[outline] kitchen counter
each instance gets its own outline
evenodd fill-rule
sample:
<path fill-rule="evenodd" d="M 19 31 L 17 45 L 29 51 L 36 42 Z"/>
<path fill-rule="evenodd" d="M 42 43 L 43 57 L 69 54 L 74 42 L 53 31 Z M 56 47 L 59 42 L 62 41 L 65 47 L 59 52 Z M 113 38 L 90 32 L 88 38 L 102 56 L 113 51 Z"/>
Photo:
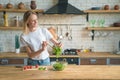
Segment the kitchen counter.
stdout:
<path fill-rule="evenodd" d="M 59 57 L 73 57 L 86 58 L 92 58 L 90 57 L 94 58 L 95 56 L 95 58 L 99 57 L 108 58 L 120 58 L 120 55 L 108 53 L 109 52 L 92 52 L 88 53 L 78 53 L 78 55 L 62 55 Z M 9 58 L 13 57 L 18 58 L 27 58 L 28 57 L 26 53 L 20 53 L 18 54 L 10 52 L 8 53 L 0 53 L 0 58 Z M 54 55 L 50 55 L 50 57 L 57 57 Z"/>
<path fill-rule="evenodd" d="M 17 54 L 12 52 L 7 52 L 9 53 L 0 53 L 0 58 L 15 58 L 13 57 L 18 58 L 27 58 L 28 57 L 26 53 L 21 53 Z M 79 55 L 62 55 L 59 57 L 79 57 Z M 50 57 L 56 57 L 56 55 L 50 55 Z"/>
<path fill-rule="evenodd" d="M 105 66 L 101 65 L 90 65 L 92 66 L 84 65 L 79 66 L 77 65 L 69 65 L 62 71 L 54 71 L 51 66 L 47 66 L 48 70 L 44 71 L 36 70 L 23 71 L 22 68 L 18 67 L 18 68 L 11 66 L 0 66 L 0 80 L 23 80 L 38 79 L 36 80 L 40 79 L 38 80 L 42 79 L 40 80 L 46 79 L 44 80 L 49 79 L 53 80 L 57 79 L 62 80 L 64 79 L 71 80 L 75 79 L 74 80 L 78 79 L 79 80 L 87 80 L 89 79 L 96 80 L 100 79 L 98 80 L 106 80 L 104 79 L 111 80 L 120 80 L 120 66 L 116 66 L 104 65 Z"/>
<path fill-rule="evenodd" d="M 103 58 L 120 58 L 120 55 L 116 54 L 113 54 L 109 52 L 91 52 L 89 53 L 78 53 L 79 57 L 82 58 L 92 58 L 90 57 L 94 58 L 98 58 L 96 57 Z"/>

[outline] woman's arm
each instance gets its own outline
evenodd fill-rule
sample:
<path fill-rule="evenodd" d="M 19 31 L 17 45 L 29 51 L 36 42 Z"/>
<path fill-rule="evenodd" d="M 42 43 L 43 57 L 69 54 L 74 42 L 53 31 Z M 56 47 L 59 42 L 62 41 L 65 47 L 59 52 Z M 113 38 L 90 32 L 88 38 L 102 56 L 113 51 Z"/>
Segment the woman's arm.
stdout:
<path fill-rule="evenodd" d="M 62 46 L 61 42 L 59 42 L 54 38 L 53 38 L 49 41 L 53 42 L 56 46 L 62 47 Z"/>
<path fill-rule="evenodd" d="M 30 57 L 28 58 L 32 58 L 39 55 L 40 53 L 41 55 L 41 51 L 42 53 L 45 49 L 47 45 L 47 42 L 45 40 L 42 45 L 42 48 L 37 51 L 36 52 L 32 51 L 32 49 L 28 46 L 25 47 L 27 52 L 27 55 Z"/>

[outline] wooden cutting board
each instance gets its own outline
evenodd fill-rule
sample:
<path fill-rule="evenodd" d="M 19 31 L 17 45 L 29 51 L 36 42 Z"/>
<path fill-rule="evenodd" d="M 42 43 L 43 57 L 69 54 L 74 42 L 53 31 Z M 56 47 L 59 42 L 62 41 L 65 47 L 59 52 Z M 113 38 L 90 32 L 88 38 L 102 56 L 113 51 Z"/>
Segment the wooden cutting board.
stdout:
<path fill-rule="evenodd" d="M 55 39 L 57 40 L 58 37 L 56 33 L 56 29 L 52 27 L 48 28 L 48 29 Z"/>
<path fill-rule="evenodd" d="M 35 70 L 47 70 L 47 66 L 37 66 L 39 65 L 34 66 L 26 65 L 27 66 L 23 66 L 22 70 L 24 71 Z"/>

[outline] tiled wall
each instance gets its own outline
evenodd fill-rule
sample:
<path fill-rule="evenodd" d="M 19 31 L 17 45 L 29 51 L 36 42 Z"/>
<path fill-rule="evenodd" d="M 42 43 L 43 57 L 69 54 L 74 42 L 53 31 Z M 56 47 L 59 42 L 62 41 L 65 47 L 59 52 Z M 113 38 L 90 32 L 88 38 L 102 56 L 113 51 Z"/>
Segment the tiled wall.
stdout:
<path fill-rule="evenodd" d="M 88 48 L 92 47 L 94 51 L 103 52 L 110 52 L 117 49 L 118 51 L 118 42 L 120 39 L 120 31 L 95 31 L 96 36 L 95 37 L 94 41 L 92 41 L 90 35 L 90 31 L 88 31 L 84 30 L 85 27 L 91 25 L 87 22 L 86 21 L 86 16 L 84 15 L 44 15 L 40 14 L 39 17 L 39 23 L 40 27 L 50 27 L 52 26 L 56 28 L 58 27 L 58 35 L 60 35 L 61 33 L 60 28 L 62 28 L 63 29 L 62 34 L 64 36 L 63 40 L 62 38 L 62 42 L 64 45 L 64 49 L 69 48 L 79 48 L 77 49 L 84 48 Z M 110 9 L 113 9 L 114 5 L 118 4 L 120 7 L 120 0 L 68 0 L 69 2 L 69 3 L 82 10 L 86 10 L 92 8 L 90 7 L 98 6 L 102 9 L 105 4 L 106 4 L 110 5 Z M 23 32 L 21 31 L 16 31 L 0 30 L 0 52 L 14 52 L 15 50 L 15 35 L 19 35 Z M 90 14 L 89 19 L 89 20 L 94 19 L 97 21 L 103 19 L 105 19 L 105 27 L 111 26 L 114 22 L 116 22 L 120 21 L 120 14 L 112 13 L 106 13 L 104 14 Z M 46 10 L 57 3 L 57 0 L 36 0 L 38 9 L 42 9 Z M 14 19 L 13 17 L 17 15 L 21 18 L 19 19 L 22 20 L 23 13 L 8 13 L 9 19 L 9 25 L 13 25 L 11 24 Z M 28 9 L 29 7 L 30 1 L 26 0 L 10 0 L 10 2 L 11 3 L 13 4 L 15 8 L 17 7 L 16 5 L 20 2 L 24 2 Z M 67 31 L 67 26 L 70 26 L 72 29 L 72 40 L 68 40 L 68 39 L 65 35 L 68 30 Z M 4 5 L 8 3 L 9 1 L 9 0 L 4 0 L 0 0 L 0 3 L 4 4 Z M 0 13 L 0 22 L 2 21 L 2 14 L 4 13 Z M 95 26 L 98 26 L 98 23 L 96 22 Z M 2 23 L 0 23 L 0 25 L 2 25 Z"/>

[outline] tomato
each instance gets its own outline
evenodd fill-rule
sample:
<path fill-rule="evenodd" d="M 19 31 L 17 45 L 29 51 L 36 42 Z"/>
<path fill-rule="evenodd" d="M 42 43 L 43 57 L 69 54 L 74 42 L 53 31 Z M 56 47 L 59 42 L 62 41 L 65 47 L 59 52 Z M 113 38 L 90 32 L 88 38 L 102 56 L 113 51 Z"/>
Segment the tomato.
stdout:
<path fill-rule="evenodd" d="M 32 69 L 32 66 L 29 66 L 30 69 Z"/>
<path fill-rule="evenodd" d="M 38 68 L 39 66 L 40 65 L 35 65 L 35 68 Z"/>
<path fill-rule="evenodd" d="M 27 69 L 30 69 L 30 66 L 27 66 Z"/>
<path fill-rule="evenodd" d="M 26 68 L 28 67 L 24 66 L 24 70 L 28 69 Z"/>

